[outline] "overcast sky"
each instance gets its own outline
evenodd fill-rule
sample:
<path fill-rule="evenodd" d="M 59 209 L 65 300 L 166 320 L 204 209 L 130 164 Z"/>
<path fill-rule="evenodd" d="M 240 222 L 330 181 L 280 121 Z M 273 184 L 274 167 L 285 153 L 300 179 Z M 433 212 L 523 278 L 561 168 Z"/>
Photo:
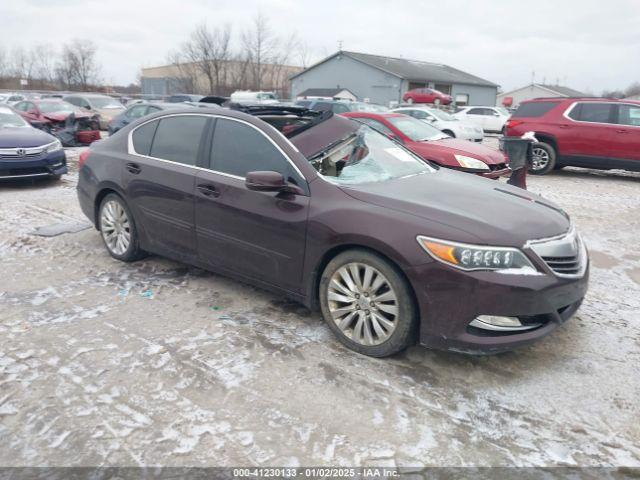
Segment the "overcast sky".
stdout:
<path fill-rule="evenodd" d="M 599 93 L 604 89 L 623 88 L 640 79 L 640 0 L 446 0 L 392 0 L 276 0 L 266 1 L 244 0 L 3 0 L 0 4 L 0 46 L 6 50 L 46 42 L 56 47 L 74 38 L 91 38 L 96 43 L 104 80 L 109 83 L 127 84 L 135 81 L 141 67 L 165 64 L 167 53 L 184 41 L 197 23 L 205 21 L 212 25 L 232 24 L 236 41 L 258 11 L 267 17 L 273 30 L 285 36 L 295 31 L 307 45 L 315 61 L 335 51 L 340 39 L 345 50 L 445 63 L 500 84 L 505 91 L 530 83 L 534 71 L 536 82 L 559 83 L 591 93 Z"/>

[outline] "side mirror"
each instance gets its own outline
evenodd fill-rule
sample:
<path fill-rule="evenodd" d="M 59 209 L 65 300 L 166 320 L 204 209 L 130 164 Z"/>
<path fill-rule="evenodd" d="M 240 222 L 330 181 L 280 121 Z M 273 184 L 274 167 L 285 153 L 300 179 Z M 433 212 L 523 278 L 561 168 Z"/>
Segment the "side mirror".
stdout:
<path fill-rule="evenodd" d="M 281 191 L 287 188 L 288 185 L 282 174 L 272 171 L 253 171 L 246 174 L 245 183 L 247 189 L 256 191 L 273 192 Z"/>
<path fill-rule="evenodd" d="M 25 112 L 30 115 L 37 115 L 37 111 L 32 109 L 28 110 Z"/>

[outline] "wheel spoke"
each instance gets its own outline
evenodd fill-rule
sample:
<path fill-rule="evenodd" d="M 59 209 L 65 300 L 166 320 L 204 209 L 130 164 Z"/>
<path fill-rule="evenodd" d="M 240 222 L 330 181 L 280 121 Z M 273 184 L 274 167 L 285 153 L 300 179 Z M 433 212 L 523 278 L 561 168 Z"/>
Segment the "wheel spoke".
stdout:
<path fill-rule="evenodd" d="M 336 292 L 330 291 L 328 295 L 328 300 L 333 301 L 349 304 L 354 302 L 353 298 L 348 297 L 344 295 L 342 295 Z"/>
<path fill-rule="evenodd" d="M 368 319 L 365 315 L 364 323 L 363 321 L 364 338 L 365 340 L 367 345 L 373 345 L 374 343 L 373 335 L 371 329 L 369 318 Z"/>
<path fill-rule="evenodd" d="M 343 307 L 331 310 L 330 308 L 330 310 L 332 315 L 334 319 L 338 319 L 343 317 L 345 314 L 355 312 L 355 308 L 351 305 L 349 306 Z"/>
<path fill-rule="evenodd" d="M 371 324 L 378 338 L 379 339 L 386 338 L 388 335 L 382 326 L 381 326 L 377 316 L 373 312 L 370 318 Z"/>
<path fill-rule="evenodd" d="M 378 309 L 389 314 L 396 316 L 398 315 L 398 307 L 395 305 L 390 304 L 378 303 L 376 305 Z"/>
<path fill-rule="evenodd" d="M 363 290 L 362 285 L 362 283 L 360 277 L 359 265 L 357 264 L 352 264 L 349 266 L 349 270 L 352 278 L 359 292 Z"/>
<path fill-rule="evenodd" d="M 364 277 L 362 283 L 362 288 L 366 291 L 370 288 L 371 284 L 371 282 L 374 276 L 374 269 L 368 266 L 364 266 Z"/>
<path fill-rule="evenodd" d="M 334 279 L 331 280 L 330 284 L 330 288 L 332 288 L 336 290 L 338 290 L 345 295 L 351 297 L 353 296 L 353 292 L 351 291 L 334 278 Z"/>
<path fill-rule="evenodd" d="M 390 321 L 382 316 L 374 312 L 372 315 L 378 322 L 378 323 L 382 326 L 389 332 L 393 331 L 395 327 L 395 323 Z"/>
<path fill-rule="evenodd" d="M 353 330 L 353 340 L 357 341 L 359 343 L 364 344 L 363 340 L 363 333 L 364 315 L 362 312 L 358 312 L 358 319 L 356 324 Z"/>
<path fill-rule="evenodd" d="M 376 303 L 380 302 L 391 301 L 396 301 L 396 297 L 393 291 L 389 290 L 375 297 L 374 298 L 374 299 Z"/>
<path fill-rule="evenodd" d="M 350 272 L 345 268 L 343 267 L 338 270 L 339 275 L 347 286 L 352 292 L 356 292 L 358 290 L 357 289 L 351 277 Z"/>
<path fill-rule="evenodd" d="M 338 326 L 342 331 L 346 331 L 351 324 L 357 313 L 358 312 L 354 311 L 353 312 L 343 318 L 338 325 Z"/>

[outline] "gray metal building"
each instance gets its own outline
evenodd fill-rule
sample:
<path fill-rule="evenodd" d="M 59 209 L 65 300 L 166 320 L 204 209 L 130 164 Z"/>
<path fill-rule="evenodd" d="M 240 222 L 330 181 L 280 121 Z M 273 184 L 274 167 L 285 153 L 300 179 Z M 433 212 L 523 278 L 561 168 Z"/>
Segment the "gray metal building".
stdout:
<path fill-rule="evenodd" d="M 345 88 L 356 94 L 359 99 L 387 106 L 391 102 L 401 102 L 403 94 L 410 89 L 424 87 L 434 88 L 452 96 L 457 105 L 495 105 L 498 85 L 489 81 L 443 64 L 366 54 L 347 51 L 339 51 L 325 59 L 290 77 L 292 97 L 296 98 L 299 93 L 310 88 Z"/>

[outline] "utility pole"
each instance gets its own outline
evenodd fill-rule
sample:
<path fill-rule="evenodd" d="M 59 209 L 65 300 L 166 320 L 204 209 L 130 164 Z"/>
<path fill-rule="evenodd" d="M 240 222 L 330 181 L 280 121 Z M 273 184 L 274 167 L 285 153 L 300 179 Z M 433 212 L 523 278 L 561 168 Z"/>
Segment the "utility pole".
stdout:
<path fill-rule="evenodd" d="M 342 52 L 343 42 L 342 40 L 338 40 L 338 50 Z"/>

